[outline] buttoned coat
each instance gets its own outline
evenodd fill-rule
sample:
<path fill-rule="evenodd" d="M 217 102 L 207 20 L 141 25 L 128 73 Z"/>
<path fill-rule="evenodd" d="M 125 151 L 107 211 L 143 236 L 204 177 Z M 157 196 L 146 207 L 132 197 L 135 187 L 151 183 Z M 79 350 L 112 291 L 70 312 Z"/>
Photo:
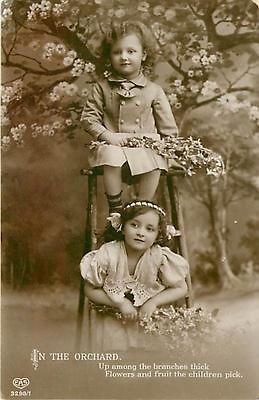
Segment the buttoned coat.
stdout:
<path fill-rule="evenodd" d="M 106 132 L 121 133 L 126 133 L 136 137 L 150 136 L 155 139 L 159 139 L 162 136 L 172 136 L 178 134 L 176 123 L 168 100 L 162 88 L 157 84 L 148 80 L 142 73 L 136 78 L 130 81 L 111 76 L 106 79 L 101 80 L 94 84 L 84 107 L 81 119 L 87 132 L 96 140 L 101 140 L 101 135 Z M 151 149 L 137 148 L 130 148 L 103 144 L 90 154 L 89 159 L 90 167 L 103 165 L 122 166 L 127 161 L 132 175 L 136 175 L 151 171 L 157 168 L 167 170 L 167 163 L 165 159 L 157 154 Z"/>

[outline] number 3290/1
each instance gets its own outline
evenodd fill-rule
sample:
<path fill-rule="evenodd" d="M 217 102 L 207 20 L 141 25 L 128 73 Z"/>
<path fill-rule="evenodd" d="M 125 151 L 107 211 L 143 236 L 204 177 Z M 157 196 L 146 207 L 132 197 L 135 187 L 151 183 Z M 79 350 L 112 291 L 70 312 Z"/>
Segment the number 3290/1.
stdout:
<path fill-rule="evenodd" d="M 19 391 L 17 390 L 13 391 L 12 389 L 11 393 L 11 397 L 25 396 L 29 396 L 31 395 L 31 391 L 29 390 L 19 390 Z"/>

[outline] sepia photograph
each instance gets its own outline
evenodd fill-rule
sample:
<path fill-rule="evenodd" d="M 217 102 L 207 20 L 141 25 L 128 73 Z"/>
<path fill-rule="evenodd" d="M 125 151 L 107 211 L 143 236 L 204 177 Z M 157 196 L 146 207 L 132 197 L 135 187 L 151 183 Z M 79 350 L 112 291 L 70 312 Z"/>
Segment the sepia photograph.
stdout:
<path fill-rule="evenodd" d="M 1 298 L 1 399 L 172 400 L 259 400 L 259 245 L 259 0 L 1 0 L 1 7 Z"/>

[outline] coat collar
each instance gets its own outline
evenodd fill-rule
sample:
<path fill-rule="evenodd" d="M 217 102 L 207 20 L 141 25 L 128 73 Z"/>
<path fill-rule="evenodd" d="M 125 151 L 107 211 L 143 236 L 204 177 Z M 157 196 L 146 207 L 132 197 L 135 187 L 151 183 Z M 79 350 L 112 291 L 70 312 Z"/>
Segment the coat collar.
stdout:
<path fill-rule="evenodd" d="M 147 78 L 142 74 L 144 73 L 140 73 L 136 78 L 129 80 L 126 79 L 115 75 L 111 75 L 107 78 L 109 82 L 121 83 L 124 82 L 130 82 L 134 84 L 136 86 L 145 87 L 147 83 Z"/>

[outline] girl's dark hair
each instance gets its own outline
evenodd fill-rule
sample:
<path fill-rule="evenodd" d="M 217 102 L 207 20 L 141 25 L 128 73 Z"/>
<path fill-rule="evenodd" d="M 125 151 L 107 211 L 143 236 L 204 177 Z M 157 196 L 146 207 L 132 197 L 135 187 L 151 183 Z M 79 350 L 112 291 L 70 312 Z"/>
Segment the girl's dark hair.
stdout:
<path fill-rule="evenodd" d="M 142 63 L 143 72 L 147 74 L 151 72 L 156 58 L 157 52 L 157 47 L 155 39 L 152 33 L 142 22 L 138 21 L 125 21 L 118 24 L 112 22 L 110 29 L 106 33 L 101 45 L 101 56 L 104 61 L 103 66 L 104 70 L 112 70 L 110 64 L 110 58 L 111 48 L 114 43 L 123 37 L 127 36 L 131 34 L 135 34 L 139 39 L 144 51 L 146 52 L 146 59 Z"/>
<path fill-rule="evenodd" d="M 123 228 L 126 223 L 131 220 L 140 215 L 144 214 L 148 211 L 152 210 L 158 214 L 159 218 L 159 231 L 158 236 L 155 243 L 165 246 L 168 245 L 167 226 L 166 220 L 166 216 L 156 209 L 150 206 L 142 205 L 134 205 L 127 207 L 129 205 L 133 204 L 133 202 L 126 203 L 121 211 L 121 223 Z M 109 224 L 106 228 L 102 236 L 101 243 L 106 243 L 115 240 L 120 241 L 124 240 L 124 236 L 121 230 L 117 231 Z M 152 204 L 160 208 L 157 204 L 150 201 L 145 202 L 151 205 Z M 142 203 L 146 201 L 141 201 Z"/>

